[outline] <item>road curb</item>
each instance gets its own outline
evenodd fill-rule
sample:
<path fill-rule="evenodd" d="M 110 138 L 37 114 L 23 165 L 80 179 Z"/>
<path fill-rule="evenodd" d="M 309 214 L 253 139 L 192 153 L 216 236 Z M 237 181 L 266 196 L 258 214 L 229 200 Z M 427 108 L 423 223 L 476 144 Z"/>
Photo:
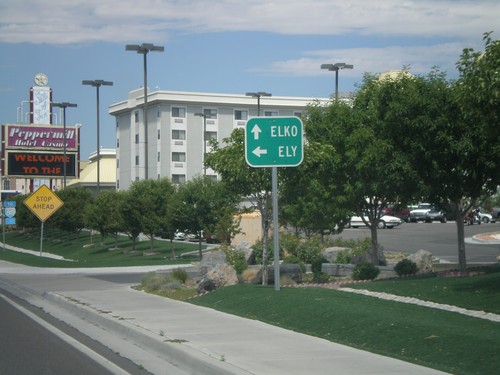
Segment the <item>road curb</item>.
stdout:
<path fill-rule="evenodd" d="M 43 296 L 46 301 L 72 314 L 83 321 L 111 332 L 123 340 L 131 342 L 136 345 L 155 353 L 158 357 L 167 362 L 190 374 L 195 373 L 210 375 L 249 375 L 248 371 L 240 369 L 229 363 L 202 352 L 199 349 L 189 346 L 189 342 L 182 342 L 175 339 L 164 336 L 135 324 L 131 321 L 119 316 L 113 315 L 111 311 L 100 311 L 85 303 L 65 296 L 57 293 L 45 293 Z"/>

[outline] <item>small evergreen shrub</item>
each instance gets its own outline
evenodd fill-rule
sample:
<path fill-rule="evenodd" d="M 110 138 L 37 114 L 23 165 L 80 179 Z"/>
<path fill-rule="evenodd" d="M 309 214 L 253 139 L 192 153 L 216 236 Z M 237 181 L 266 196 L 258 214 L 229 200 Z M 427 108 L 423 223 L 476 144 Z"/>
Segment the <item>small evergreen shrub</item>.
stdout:
<path fill-rule="evenodd" d="M 235 250 L 232 248 L 225 246 L 220 249 L 224 252 L 227 262 L 232 266 L 233 266 L 237 274 L 240 275 L 248 268 L 248 264 L 246 260 L 245 255 L 243 251 Z"/>
<path fill-rule="evenodd" d="M 416 274 L 418 269 L 417 264 L 409 259 L 404 259 L 400 261 L 395 265 L 394 269 L 398 276 L 403 276 L 412 275 Z"/>
<path fill-rule="evenodd" d="M 186 270 L 182 268 L 177 268 L 172 271 L 172 277 L 177 280 L 179 281 L 183 284 L 185 284 L 188 278 L 188 275 Z"/>
<path fill-rule="evenodd" d="M 380 269 L 374 265 L 370 263 L 363 263 L 356 265 L 353 270 L 352 276 L 353 280 L 370 280 L 374 279 L 379 275 L 380 271 Z"/>
<path fill-rule="evenodd" d="M 351 251 L 347 250 L 343 250 L 339 252 L 338 251 L 335 261 L 336 263 L 345 264 L 347 264 L 351 263 L 352 257 Z"/>

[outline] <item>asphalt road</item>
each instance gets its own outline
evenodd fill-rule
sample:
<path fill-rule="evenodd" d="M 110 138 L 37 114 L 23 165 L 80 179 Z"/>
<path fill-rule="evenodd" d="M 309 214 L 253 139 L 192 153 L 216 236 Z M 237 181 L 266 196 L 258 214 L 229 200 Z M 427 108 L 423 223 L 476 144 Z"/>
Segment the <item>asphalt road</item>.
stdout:
<path fill-rule="evenodd" d="M 454 263 L 458 262 L 458 244 L 456 223 L 452 221 L 445 223 L 436 222 L 430 223 L 406 223 L 394 229 L 386 229 L 378 230 L 378 240 L 385 251 L 397 252 L 414 253 L 421 249 L 429 251 L 444 262 L 450 262 Z M 478 234 L 492 232 L 500 232 L 500 222 L 469 226 L 465 226 L 466 248 L 466 257 L 468 264 L 479 262 L 497 262 L 496 257 L 500 255 L 500 244 L 490 244 L 468 243 L 467 239 Z M 346 229 L 339 235 L 332 236 L 333 238 L 354 239 L 362 239 L 371 236 L 369 228 L 359 228 L 357 229 Z"/>

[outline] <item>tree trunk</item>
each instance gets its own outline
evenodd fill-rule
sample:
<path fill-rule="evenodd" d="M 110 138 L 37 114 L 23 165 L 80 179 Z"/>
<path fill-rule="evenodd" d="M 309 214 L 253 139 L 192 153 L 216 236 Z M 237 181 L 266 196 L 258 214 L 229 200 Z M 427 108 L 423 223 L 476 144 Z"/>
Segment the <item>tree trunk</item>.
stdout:
<path fill-rule="evenodd" d="M 463 272 L 466 271 L 467 266 L 466 263 L 465 235 L 464 224 L 464 219 L 465 211 L 460 203 L 453 202 L 452 205 L 454 210 L 456 214 L 457 240 L 458 244 L 458 251 L 459 271 Z"/>
<path fill-rule="evenodd" d="M 376 224 L 371 223 L 370 229 L 371 233 L 371 241 L 372 245 L 370 249 L 369 248 L 368 253 L 370 257 L 370 262 L 373 264 L 378 266 L 380 263 L 379 249 L 378 238 L 378 233 L 377 224 L 375 223 Z"/>

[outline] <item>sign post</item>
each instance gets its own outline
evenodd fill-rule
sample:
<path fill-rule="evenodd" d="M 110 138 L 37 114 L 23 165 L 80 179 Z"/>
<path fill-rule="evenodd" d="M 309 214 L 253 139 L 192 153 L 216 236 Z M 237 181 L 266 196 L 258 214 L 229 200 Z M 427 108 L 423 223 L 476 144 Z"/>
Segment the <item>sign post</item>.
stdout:
<path fill-rule="evenodd" d="M 39 219 L 41 222 L 40 252 L 40 256 L 42 255 L 43 245 L 43 236 L 44 222 L 58 210 L 64 203 L 54 192 L 45 185 L 42 185 L 32 194 L 23 202 Z"/>
<path fill-rule="evenodd" d="M 275 291 L 280 291 L 279 236 L 278 196 L 277 195 L 278 186 L 277 179 L 277 167 L 294 167 L 300 165 L 303 160 L 303 125 L 301 120 L 296 117 L 257 117 L 247 121 L 245 129 L 245 157 L 247 164 L 253 167 L 272 167 L 272 192 L 273 214 L 274 274 Z"/>

